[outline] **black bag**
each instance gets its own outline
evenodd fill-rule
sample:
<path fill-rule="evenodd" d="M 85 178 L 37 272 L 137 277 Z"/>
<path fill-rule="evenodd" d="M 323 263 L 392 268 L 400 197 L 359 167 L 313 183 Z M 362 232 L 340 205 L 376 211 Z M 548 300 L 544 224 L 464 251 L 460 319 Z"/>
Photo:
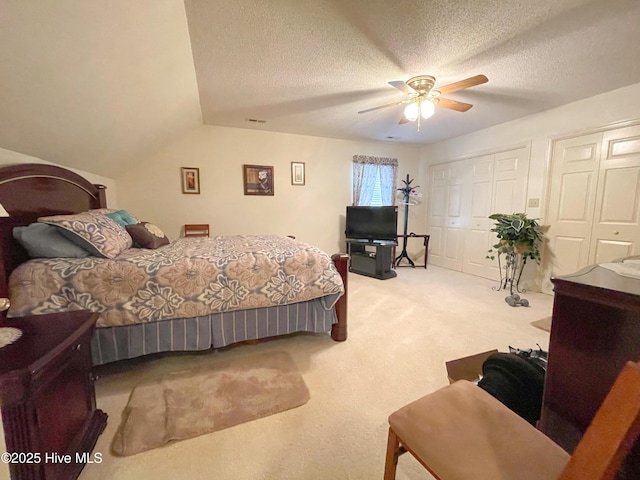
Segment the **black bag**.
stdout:
<path fill-rule="evenodd" d="M 505 405 L 530 423 L 535 426 L 540 417 L 546 367 L 546 351 L 543 359 L 541 355 L 537 354 L 531 359 L 531 351 L 518 351 L 518 353 L 496 353 L 489 356 L 482 366 L 483 376 L 478 385 Z"/>

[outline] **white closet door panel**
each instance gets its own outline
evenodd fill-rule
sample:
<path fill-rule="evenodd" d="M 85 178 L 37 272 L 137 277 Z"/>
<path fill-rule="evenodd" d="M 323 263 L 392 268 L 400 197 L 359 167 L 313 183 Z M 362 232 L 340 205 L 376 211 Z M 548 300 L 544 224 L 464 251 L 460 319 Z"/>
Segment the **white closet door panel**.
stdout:
<path fill-rule="evenodd" d="M 629 256 L 634 255 L 634 242 L 628 241 L 615 241 L 603 239 L 595 239 L 594 254 L 594 259 L 593 263 L 606 263 L 616 259 Z"/>
<path fill-rule="evenodd" d="M 599 223 L 630 225 L 636 226 L 638 222 L 638 199 L 640 191 L 638 187 L 640 178 L 640 167 L 633 166 L 605 170 L 603 173 L 604 177 L 602 183 L 602 200 L 597 219 Z"/>
<path fill-rule="evenodd" d="M 492 236 L 491 232 L 492 222 L 488 217 L 491 213 L 494 164 L 494 154 L 473 159 L 470 216 L 465 233 L 465 240 L 463 262 L 463 272 L 485 277 L 490 275 L 487 270 L 492 260 L 486 258 L 488 250 L 493 244 L 491 240 Z"/>
<path fill-rule="evenodd" d="M 464 250 L 464 246 L 462 230 L 465 224 L 465 213 L 468 208 L 466 204 L 469 195 L 465 189 L 465 179 L 469 176 L 468 161 L 459 161 L 431 167 L 430 186 L 430 197 L 434 206 L 430 208 L 429 223 L 429 233 L 433 237 L 430 240 L 429 261 L 435 265 L 456 270 L 462 270 L 462 257 Z M 439 236 L 439 240 L 432 246 L 431 241 L 434 236 Z"/>
<path fill-rule="evenodd" d="M 607 262 L 623 256 L 640 254 L 640 126 L 633 126 L 605 132 L 603 136 L 602 155 L 599 169 L 594 221 L 589 262 L 594 263 Z"/>
<path fill-rule="evenodd" d="M 447 189 L 445 185 L 437 185 L 432 188 L 429 197 L 429 208 L 430 212 L 429 219 L 430 226 L 444 226 L 446 219 L 446 202 Z"/>
<path fill-rule="evenodd" d="M 513 210 L 514 199 L 516 195 L 516 189 L 517 187 L 515 179 L 511 179 L 507 180 L 498 180 L 495 185 L 494 201 L 495 213 L 503 213 L 505 214 L 516 213 L 516 210 Z M 520 208 L 518 212 L 522 211 Z"/>
<path fill-rule="evenodd" d="M 463 184 L 455 184 L 449 186 L 447 192 L 448 199 L 447 206 L 447 217 L 454 219 L 456 221 L 462 217 L 462 202 Z"/>
<path fill-rule="evenodd" d="M 548 252 L 554 252 L 545 258 L 552 266 L 555 271 L 560 271 L 575 272 L 584 267 L 585 258 L 588 258 L 589 244 L 586 238 L 556 235 L 549 242 L 549 248 Z"/>
<path fill-rule="evenodd" d="M 463 233 L 461 229 L 457 228 L 446 228 L 446 236 L 447 240 L 445 248 L 445 259 L 449 262 L 457 264 L 459 259 L 459 254 L 460 248 L 462 244 Z"/>
<path fill-rule="evenodd" d="M 447 187 L 447 208 L 446 227 L 444 241 L 445 255 L 444 260 L 441 266 L 458 271 L 462 271 L 462 267 L 464 250 L 464 238 L 465 214 L 468 210 L 469 191 L 468 186 L 471 170 L 469 160 L 453 162 L 449 165 Z"/>
<path fill-rule="evenodd" d="M 589 171 L 575 172 L 561 173 L 558 179 L 559 197 L 559 202 L 556 209 L 555 216 L 556 221 L 563 222 L 580 222 L 590 225 L 593 213 L 589 209 L 593 202 L 589 199 L 595 195 L 594 188 L 596 184 L 595 179 L 595 172 Z"/>
<path fill-rule="evenodd" d="M 432 263 L 439 264 L 440 260 L 443 256 L 443 235 L 444 237 L 443 227 L 439 226 L 430 226 L 429 251 L 429 262 Z"/>
<path fill-rule="evenodd" d="M 525 212 L 530 152 L 529 147 L 523 147 L 518 149 L 502 152 L 495 155 L 492 201 L 490 213 L 503 213 L 507 214 L 521 212 Z M 500 273 L 497 260 L 489 260 L 486 268 L 482 276 L 496 280 L 500 278 Z M 488 249 L 498 242 L 495 233 L 490 232 Z M 493 226 L 493 221 L 489 224 Z"/>
<path fill-rule="evenodd" d="M 447 203 L 447 190 L 448 168 L 445 164 L 430 168 L 429 201 L 428 207 L 429 211 L 429 231 L 427 232 L 430 236 L 429 249 L 429 262 L 440 266 L 444 257 L 444 226 L 446 221 Z"/>
<path fill-rule="evenodd" d="M 546 233 L 548 241 L 544 254 L 544 276 L 542 290 L 548 293 L 553 293 L 550 277 L 573 273 L 588 264 L 597 184 L 597 172 L 599 167 L 602 139 L 602 133 L 595 133 L 556 141 L 553 146 L 550 170 L 549 193 L 546 222 L 548 229 Z"/>
<path fill-rule="evenodd" d="M 486 277 L 487 273 L 486 271 L 492 260 L 486 258 L 488 251 L 492 244 L 490 240 L 491 236 L 489 231 L 485 229 L 477 229 L 469 228 L 465 235 L 465 246 L 463 272 L 479 276 Z"/>
<path fill-rule="evenodd" d="M 517 149 L 499 153 L 495 155 L 495 166 L 492 213 L 504 213 L 525 212 L 529 163 L 529 147 L 524 147 Z"/>

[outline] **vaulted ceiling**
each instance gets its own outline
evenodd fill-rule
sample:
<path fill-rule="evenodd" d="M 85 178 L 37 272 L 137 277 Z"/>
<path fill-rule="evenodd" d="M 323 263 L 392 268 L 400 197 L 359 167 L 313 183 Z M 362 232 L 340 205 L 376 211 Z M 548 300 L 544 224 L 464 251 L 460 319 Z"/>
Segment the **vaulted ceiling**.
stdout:
<path fill-rule="evenodd" d="M 636 0 L 263 0 L 109 0 L 0 0 L 0 147 L 113 177 L 131 162 L 151 154 L 202 123 L 337 138 L 405 142 L 422 144 L 450 138 L 631 84 L 640 83 L 640 1 Z M 419 133 L 414 123 L 400 124 L 402 104 L 358 115 L 364 109 L 405 100 L 407 96 L 387 83 L 421 75 L 436 76 L 435 88 L 479 74 L 485 74 L 490 82 L 445 96 L 474 106 L 464 113 L 437 107 L 435 115 L 422 123 Z"/>

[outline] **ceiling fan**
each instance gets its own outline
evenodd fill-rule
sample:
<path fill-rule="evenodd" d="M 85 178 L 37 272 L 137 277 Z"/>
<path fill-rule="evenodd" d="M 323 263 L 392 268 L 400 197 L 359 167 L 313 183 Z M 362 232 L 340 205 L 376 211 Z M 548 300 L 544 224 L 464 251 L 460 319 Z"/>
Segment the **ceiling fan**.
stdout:
<path fill-rule="evenodd" d="M 434 89 L 435 77 L 428 75 L 421 75 L 412 78 L 407 81 L 392 81 L 387 83 L 410 96 L 409 98 L 398 102 L 393 102 L 357 112 L 361 114 L 380 109 L 404 104 L 408 104 L 405 108 L 403 116 L 399 122 L 401 124 L 418 120 L 418 132 L 420 129 L 420 118 L 426 119 L 433 115 L 436 106 L 442 107 L 461 112 L 465 112 L 471 108 L 471 104 L 443 98 L 439 95 L 452 93 L 488 82 L 488 78 L 484 75 L 478 75 Z"/>

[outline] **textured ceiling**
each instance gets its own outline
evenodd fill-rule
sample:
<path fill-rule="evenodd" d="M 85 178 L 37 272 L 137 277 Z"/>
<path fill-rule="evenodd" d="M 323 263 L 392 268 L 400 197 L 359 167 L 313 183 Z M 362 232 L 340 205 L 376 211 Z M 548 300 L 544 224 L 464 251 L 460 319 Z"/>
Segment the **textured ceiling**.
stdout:
<path fill-rule="evenodd" d="M 640 0 L 482 0 L 462 1 L 440 0 L 252 0 L 185 0 L 204 123 L 342 138 L 387 139 L 394 136 L 398 141 L 424 143 L 443 140 L 634 83 L 640 82 Z M 490 83 L 445 96 L 475 105 L 466 114 L 440 108 L 418 131 L 415 124 L 398 125 L 403 105 L 358 115 L 357 111 L 406 98 L 403 93 L 389 86 L 388 81 L 403 80 L 422 74 L 436 76 L 436 87 L 479 74 L 487 75 Z M 265 124 L 251 124 L 247 118 L 266 120 Z"/>
<path fill-rule="evenodd" d="M 640 83 L 640 0 L 205 0 L 0 0 L 0 147 L 108 176 L 118 176 L 128 163 L 151 154 L 202 123 L 339 138 L 424 143 L 443 140 L 631 84 Z M 436 76 L 436 87 L 481 74 L 488 76 L 489 83 L 445 96 L 475 105 L 466 114 L 439 108 L 418 133 L 415 124 L 398 125 L 403 107 L 397 106 L 359 115 L 357 111 L 405 99 L 404 94 L 388 85 L 388 81 L 405 80 L 420 73 Z M 267 123 L 247 122 L 256 118 Z"/>

